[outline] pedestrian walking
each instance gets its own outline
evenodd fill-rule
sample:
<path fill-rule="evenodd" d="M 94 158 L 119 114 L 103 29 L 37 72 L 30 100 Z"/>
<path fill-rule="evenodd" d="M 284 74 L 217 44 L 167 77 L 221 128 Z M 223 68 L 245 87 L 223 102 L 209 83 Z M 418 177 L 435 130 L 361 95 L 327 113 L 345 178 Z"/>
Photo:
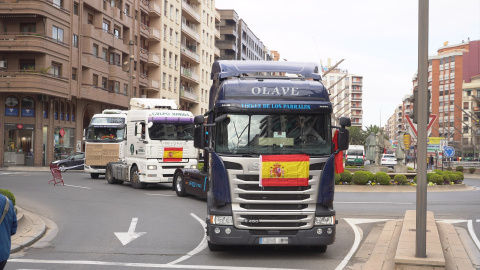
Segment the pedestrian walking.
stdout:
<path fill-rule="evenodd" d="M 428 162 L 429 168 L 429 170 L 433 170 L 434 160 L 432 155 L 430 155 L 429 158 Z"/>
<path fill-rule="evenodd" d="M 1 212 L 0 221 L 0 270 L 3 270 L 6 265 L 8 259 L 10 255 L 11 247 L 11 236 L 15 234 L 17 229 L 17 218 L 14 210 L 14 206 L 12 202 L 8 198 L 2 194 L 0 194 L 0 214 Z"/>

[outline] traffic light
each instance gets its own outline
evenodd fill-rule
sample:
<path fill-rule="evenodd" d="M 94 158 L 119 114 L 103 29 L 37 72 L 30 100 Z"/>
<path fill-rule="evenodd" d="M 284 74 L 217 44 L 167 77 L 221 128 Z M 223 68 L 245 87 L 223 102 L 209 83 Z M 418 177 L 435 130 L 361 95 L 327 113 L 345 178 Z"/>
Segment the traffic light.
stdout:
<path fill-rule="evenodd" d="M 413 109 L 410 113 L 410 119 L 411 119 L 413 123 L 418 124 L 418 107 L 422 104 L 419 104 L 418 99 L 418 91 L 416 88 L 414 91 L 414 94 L 410 96 L 409 100 L 412 104 L 413 102 Z M 427 109 L 427 125 L 429 121 L 430 109 L 430 105 L 431 93 L 429 90 L 427 93 L 427 105 L 426 103 Z"/>

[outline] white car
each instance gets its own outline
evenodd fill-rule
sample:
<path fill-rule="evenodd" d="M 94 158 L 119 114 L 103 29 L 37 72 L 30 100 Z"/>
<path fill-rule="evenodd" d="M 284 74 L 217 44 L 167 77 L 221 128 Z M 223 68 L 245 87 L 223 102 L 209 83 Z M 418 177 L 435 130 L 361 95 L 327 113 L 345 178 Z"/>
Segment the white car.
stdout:
<path fill-rule="evenodd" d="M 393 169 L 396 164 L 397 163 L 396 158 L 394 154 L 382 154 L 381 165 L 384 166 L 388 167 Z"/>

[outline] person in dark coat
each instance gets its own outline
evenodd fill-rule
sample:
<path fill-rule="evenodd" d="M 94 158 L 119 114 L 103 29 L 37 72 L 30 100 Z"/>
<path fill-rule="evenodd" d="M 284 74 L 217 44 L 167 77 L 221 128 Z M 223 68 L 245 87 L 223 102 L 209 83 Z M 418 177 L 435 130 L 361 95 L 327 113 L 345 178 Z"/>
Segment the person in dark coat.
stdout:
<path fill-rule="evenodd" d="M 430 155 L 429 158 L 429 163 L 428 161 L 429 169 L 432 170 L 433 170 L 434 160 L 432 155 Z"/>
<path fill-rule="evenodd" d="M 3 270 L 5 266 L 10 255 L 11 247 L 11 236 L 15 234 L 17 230 L 17 219 L 13 203 L 7 197 L 2 194 L 0 194 L 0 240 L 0 270 Z M 8 211 L 6 206 L 8 201 Z M 1 219 L 3 215 L 3 220 Z"/>

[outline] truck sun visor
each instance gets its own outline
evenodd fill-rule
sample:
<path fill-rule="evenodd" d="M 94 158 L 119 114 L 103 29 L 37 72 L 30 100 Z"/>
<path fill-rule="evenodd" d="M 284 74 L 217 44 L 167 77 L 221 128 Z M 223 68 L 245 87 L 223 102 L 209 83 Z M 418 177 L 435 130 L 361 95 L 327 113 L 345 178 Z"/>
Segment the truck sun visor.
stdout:
<path fill-rule="evenodd" d="M 187 124 L 189 123 L 193 123 L 193 118 L 189 117 L 175 117 L 169 116 L 171 117 L 164 117 L 157 116 L 153 117 L 148 117 L 148 122 L 159 123 L 183 123 Z"/>

